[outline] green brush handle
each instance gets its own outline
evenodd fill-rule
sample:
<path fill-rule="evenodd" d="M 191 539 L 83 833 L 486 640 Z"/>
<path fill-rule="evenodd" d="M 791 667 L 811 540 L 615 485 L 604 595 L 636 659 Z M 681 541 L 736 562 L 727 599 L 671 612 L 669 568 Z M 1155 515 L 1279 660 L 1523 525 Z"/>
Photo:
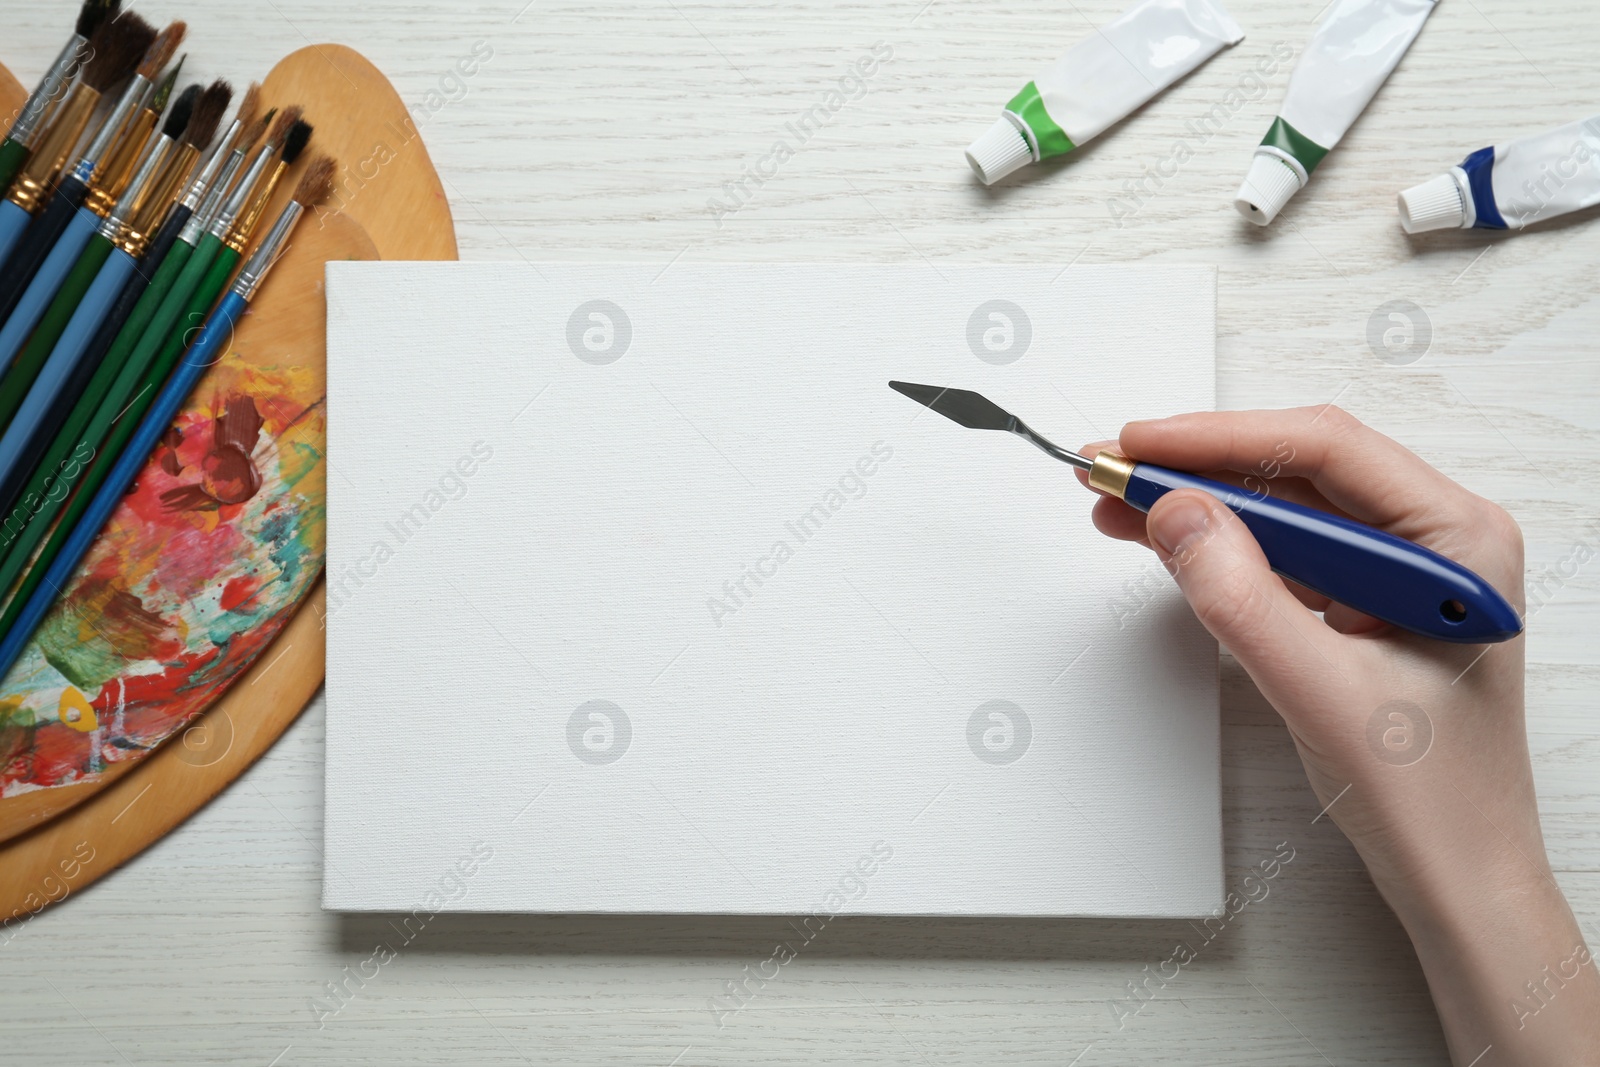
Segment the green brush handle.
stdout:
<path fill-rule="evenodd" d="M 175 242 L 81 396 L 39 462 L 11 515 L 0 522 L 0 591 L 10 588 L 36 546 L 42 541 L 71 490 L 100 445 L 111 421 L 143 374 L 143 363 L 123 381 L 123 371 L 196 249 L 181 241 Z M 114 404 L 99 423 L 91 423 L 109 395 Z M 187 298 L 181 303 L 175 301 L 168 327 L 174 322 Z"/>
<path fill-rule="evenodd" d="M 0 194 L 5 191 L 30 155 L 29 149 L 24 145 L 8 137 L 0 146 Z"/>
<path fill-rule="evenodd" d="M 9 425 L 80 303 L 113 249 L 111 241 L 96 234 L 82 252 L 21 352 L 0 381 L 0 428 Z"/>
<path fill-rule="evenodd" d="M 0 618 L 0 635 L 9 631 L 91 502 L 172 370 L 188 347 L 191 324 L 197 315 L 199 326 L 225 287 L 241 255 L 207 235 L 186 266 L 182 276 L 203 275 L 189 295 L 187 314 L 172 324 L 155 359 L 148 364 L 125 409 L 111 410 L 107 421 L 115 420 L 102 448 L 71 497 L 64 514 Z M 155 330 L 150 329 L 124 371 L 131 367 Z M 181 279 L 169 294 L 163 308 L 181 294 Z M 112 406 L 104 404 L 97 418 Z"/>
<path fill-rule="evenodd" d="M 195 338 L 226 287 L 241 257 L 240 253 L 224 247 L 211 263 L 204 278 L 191 299 L 187 312 L 169 336 L 161 358 L 166 367 L 153 385 L 158 389 L 183 352 Z"/>

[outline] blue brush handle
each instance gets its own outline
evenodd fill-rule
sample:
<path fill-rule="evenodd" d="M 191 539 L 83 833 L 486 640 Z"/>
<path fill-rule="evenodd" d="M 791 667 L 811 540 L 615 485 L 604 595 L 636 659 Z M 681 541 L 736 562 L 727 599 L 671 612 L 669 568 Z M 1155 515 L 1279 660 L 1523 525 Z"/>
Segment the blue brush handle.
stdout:
<path fill-rule="evenodd" d="M 79 362 L 104 317 L 138 267 L 137 261 L 119 248 L 112 251 L 83 297 L 24 399 L 11 423 L 0 438 L 0 482 L 5 481 L 44 421 Z"/>
<path fill-rule="evenodd" d="M 28 212 L 8 200 L 0 201 L 0 266 L 3 266 L 22 235 L 26 230 L 31 217 Z"/>
<path fill-rule="evenodd" d="M 13 625 L 0 642 L 0 679 L 8 672 L 94 542 L 162 436 L 204 372 L 222 356 L 238 322 L 248 308 L 248 300 L 230 291 L 205 323 L 204 327 L 149 409 L 92 500 Z"/>
<path fill-rule="evenodd" d="M 1488 643 L 1509 640 L 1521 632 L 1524 624 L 1515 609 L 1487 581 L 1457 563 L 1412 542 L 1350 520 L 1267 496 L 1259 497 L 1215 480 L 1142 463 L 1134 465 L 1123 499 L 1144 513 L 1164 494 L 1178 488 L 1196 489 L 1214 496 L 1235 512 L 1250 530 L 1276 573 L 1359 611 L 1412 632 L 1443 641 L 1463 643 Z"/>
<path fill-rule="evenodd" d="M 41 211 L 30 219 L 22 236 L 0 269 L 0 322 L 4 322 L 9 316 L 52 247 L 86 200 L 89 191 L 86 184 L 74 177 L 63 181 Z"/>
<path fill-rule="evenodd" d="M 53 300 L 58 290 L 101 223 L 101 219 L 87 208 L 79 208 L 49 252 L 0 331 L 0 366 L 8 365 L 21 349 Z"/>

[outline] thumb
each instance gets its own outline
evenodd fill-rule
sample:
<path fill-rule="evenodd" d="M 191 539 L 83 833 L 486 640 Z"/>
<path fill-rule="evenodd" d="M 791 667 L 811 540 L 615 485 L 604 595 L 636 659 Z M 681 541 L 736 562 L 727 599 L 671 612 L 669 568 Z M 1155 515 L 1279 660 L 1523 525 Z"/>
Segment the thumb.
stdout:
<path fill-rule="evenodd" d="M 1327 690 L 1328 679 L 1342 674 L 1334 662 L 1342 656 L 1335 634 L 1304 606 L 1272 571 L 1253 535 L 1230 509 L 1212 497 L 1196 490 L 1176 490 L 1161 497 L 1148 513 L 1146 533 L 1202 624 L 1244 667 L 1267 698 L 1280 708 Z"/>

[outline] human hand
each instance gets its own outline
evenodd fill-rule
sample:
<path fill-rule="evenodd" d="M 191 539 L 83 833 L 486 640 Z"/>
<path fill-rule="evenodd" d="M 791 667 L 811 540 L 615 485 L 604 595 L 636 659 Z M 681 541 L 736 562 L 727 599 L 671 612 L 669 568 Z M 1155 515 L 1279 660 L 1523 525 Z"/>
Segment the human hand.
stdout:
<path fill-rule="evenodd" d="M 1317 797 L 1356 848 L 1417 946 L 1455 1058 L 1465 1066 L 1493 1045 L 1478 1067 L 1499 1063 L 1579 1063 L 1600 1055 L 1600 979 L 1548 865 L 1540 828 L 1524 723 L 1524 637 L 1488 647 L 1447 644 L 1406 633 L 1275 576 L 1250 532 L 1228 508 L 1199 491 L 1179 490 L 1160 498 L 1147 517 L 1109 495 L 1096 502 L 1092 518 L 1102 533 L 1153 547 L 1206 628 L 1230 651 L 1285 720 Z M 1132 458 L 1233 482 L 1246 489 L 1347 516 L 1426 546 L 1477 572 L 1523 610 L 1523 550 L 1520 529 L 1504 510 L 1461 487 L 1404 448 L 1336 407 L 1276 411 L 1201 413 L 1128 424 L 1111 448 Z M 1532 996 L 1523 984 L 1542 981 L 1547 966 L 1562 984 L 1544 1000 Z M 1492 947 L 1462 924 L 1496 923 L 1500 934 Z"/>

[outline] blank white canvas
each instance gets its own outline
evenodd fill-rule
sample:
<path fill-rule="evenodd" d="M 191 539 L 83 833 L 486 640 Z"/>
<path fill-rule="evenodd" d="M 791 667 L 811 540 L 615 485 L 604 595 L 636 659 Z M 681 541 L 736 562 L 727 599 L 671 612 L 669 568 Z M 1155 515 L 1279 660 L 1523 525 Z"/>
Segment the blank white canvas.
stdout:
<path fill-rule="evenodd" d="M 1124 421 L 1214 406 L 1213 269 L 675 264 L 670 265 L 329 263 L 329 501 L 325 907 L 341 910 L 1093 916 L 1196 916 L 1222 902 L 1217 653 L 1149 552 L 1096 534 L 1088 516 L 1095 499 L 1065 466 L 1008 434 L 963 429 L 887 388 L 890 379 L 978 389 L 1065 447 L 1114 436 Z"/>

